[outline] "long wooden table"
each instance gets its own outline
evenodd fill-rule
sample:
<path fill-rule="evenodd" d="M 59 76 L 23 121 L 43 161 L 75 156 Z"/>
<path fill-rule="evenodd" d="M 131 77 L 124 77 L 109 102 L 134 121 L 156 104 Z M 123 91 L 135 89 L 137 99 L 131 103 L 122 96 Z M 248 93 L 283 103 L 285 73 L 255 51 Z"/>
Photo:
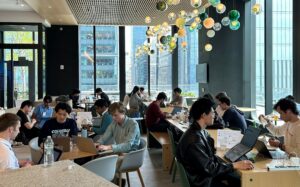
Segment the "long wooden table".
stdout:
<path fill-rule="evenodd" d="M 0 187 L 15 186 L 40 186 L 55 187 L 76 186 L 85 187 L 95 186 L 112 187 L 116 187 L 116 185 L 93 173 L 80 166 L 69 160 L 62 161 L 56 162 L 50 167 L 45 167 L 42 165 L 38 165 L 30 167 L 7 171 L 0 173 Z"/>
<path fill-rule="evenodd" d="M 238 171 L 241 176 L 242 187 L 295 187 L 299 187 L 300 185 L 300 171 L 268 171 L 266 165 L 270 163 L 272 159 L 263 158 L 258 156 L 255 158 L 254 169 L 249 171 L 241 170 Z M 168 122 L 172 125 L 184 132 L 186 131 L 188 126 L 187 124 L 183 124 L 177 121 L 178 120 L 167 119 Z M 207 130 L 211 136 L 216 142 L 217 140 L 217 130 L 211 129 L 213 130 Z M 217 149 L 217 155 L 223 158 L 224 154 L 225 153 Z"/>

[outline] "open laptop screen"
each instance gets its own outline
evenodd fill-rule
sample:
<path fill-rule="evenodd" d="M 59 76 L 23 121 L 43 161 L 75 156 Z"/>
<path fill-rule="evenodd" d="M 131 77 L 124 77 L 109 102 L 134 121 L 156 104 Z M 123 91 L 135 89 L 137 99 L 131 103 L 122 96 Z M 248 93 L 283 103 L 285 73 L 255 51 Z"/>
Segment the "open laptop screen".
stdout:
<path fill-rule="evenodd" d="M 260 129 L 249 126 L 246 130 L 246 131 L 241 141 L 242 144 L 248 147 L 253 147 L 256 143 L 258 137 L 260 133 Z"/>

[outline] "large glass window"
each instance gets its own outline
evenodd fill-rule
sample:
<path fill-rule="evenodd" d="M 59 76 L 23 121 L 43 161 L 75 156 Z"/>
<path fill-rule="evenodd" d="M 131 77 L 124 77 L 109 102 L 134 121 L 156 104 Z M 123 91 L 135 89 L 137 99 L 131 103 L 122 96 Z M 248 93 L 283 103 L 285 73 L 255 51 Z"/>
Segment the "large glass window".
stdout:
<path fill-rule="evenodd" d="M 264 51 L 265 41 L 264 33 L 265 31 L 265 23 L 264 19 L 265 17 L 264 13 L 262 13 L 256 16 L 256 108 L 257 114 L 264 114 L 265 112 L 265 49 Z M 265 0 L 257 0 L 256 2 L 264 6 Z"/>
<path fill-rule="evenodd" d="M 288 95 L 292 95 L 293 91 L 293 39 L 292 32 L 293 34 L 293 0 L 288 0 L 284 1 L 278 0 L 273 0 L 272 3 L 273 4 L 272 9 L 273 9 L 272 13 L 273 23 L 272 21 L 273 33 L 273 62 L 272 60 L 273 66 L 273 104 L 281 98 L 285 97 Z"/>
<path fill-rule="evenodd" d="M 198 95 L 198 84 L 196 81 L 196 66 L 198 63 L 199 56 L 198 37 L 198 32 L 188 32 L 187 33 L 185 37 L 181 38 L 178 39 L 178 67 L 179 67 L 178 71 L 179 75 L 178 78 L 179 86 L 182 90 L 183 91 L 182 95 L 189 97 L 197 97 Z M 181 42 L 187 42 L 187 46 L 183 47 L 184 45 L 185 44 Z M 188 30 L 188 27 L 186 27 L 187 32 Z"/>
<path fill-rule="evenodd" d="M 146 90 L 148 83 L 148 55 L 144 54 L 140 56 L 136 56 L 135 54 L 138 46 L 140 46 L 144 43 L 147 42 L 146 32 L 148 27 L 144 26 L 126 26 L 125 29 L 125 40 L 126 68 L 126 91 L 127 93 L 131 92 L 131 91 L 135 85 L 144 87 Z"/>

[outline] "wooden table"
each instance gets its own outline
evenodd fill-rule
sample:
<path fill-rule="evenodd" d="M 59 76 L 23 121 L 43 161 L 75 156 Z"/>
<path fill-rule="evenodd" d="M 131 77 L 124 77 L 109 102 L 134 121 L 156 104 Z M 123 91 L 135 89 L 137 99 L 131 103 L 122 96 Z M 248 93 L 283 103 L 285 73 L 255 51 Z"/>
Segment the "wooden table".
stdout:
<path fill-rule="evenodd" d="M 272 159 L 263 158 L 263 157 L 256 156 L 255 158 L 254 169 L 249 171 L 241 170 L 237 171 L 241 175 L 241 179 L 242 187 L 295 187 L 299 187 L 300 185 L 300 171 L 268 171 L 266 165 L 272 161 Z M 188 129 L 184 126 L 187 126 L 182 124 L 177 121 L 178 120 L 167 119 L 168 122 L 172 125 L 173 125 L 180 130 L 184 132 Z M 217 130 L 215 129 L 211 129 L 207 130 L 213 139 L 217 142 Z M 217 149 L 217 155 L 221 157 L 221 159 L 224 155 L 224 151 L 221 151 Z M 255 152 L 255 150 L 252 151 Z"/>
<path fill-rule="evenodd" d="M 80 186 L 80 187 L 84 186 L 88 187 L 93 186 L 112 187 L 116 187 L 116 185 L 93 173 L 80 166 L 69 160 L 55 162 L 52 166 L 48 167 L 44 167 L 43 165 L 38 165 L 30 167 L 7 171 L 0 173 L 0 187 L 15 186 L 38 186 L 57 187 L 76 186 Z"/>

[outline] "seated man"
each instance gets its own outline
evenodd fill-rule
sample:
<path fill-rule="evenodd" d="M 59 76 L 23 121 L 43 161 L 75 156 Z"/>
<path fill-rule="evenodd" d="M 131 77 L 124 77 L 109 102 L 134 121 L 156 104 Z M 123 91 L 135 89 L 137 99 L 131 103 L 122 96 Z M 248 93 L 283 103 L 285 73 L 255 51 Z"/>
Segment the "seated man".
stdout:
<path fill-rule="evenodd" d="M 222 109 L 219 104 L 220 104 L 220 103 L 219 99 L 223 97 L 228 97 L 226 92 L 222 92 L 218 93 L 215 97 L 216 101 L 217 101 L 217 105 L 215 110 L 219 117 L 223 117 L 223 115 L 225 111 L 223 110 Z"/>
<path fill-rule="evenodd" d="M 96 99 L 101 99 L 99 98 L 104 99 L 107 101 L 108 105 L 112 104 L 111 103 L 108 96 L 105 92 L 103 92 L 101 88 L 96 88 L 95 92 L 96 94 Z"/>
<path fill-rule="evenodd" d="M 94 123 L 92 127 L 90 127 L 89 131 L 93 131 L 98 135 L 103 135 L 104 133 L 108 127 L 112 122 L 112 117 L 108 112 L 108 104 L 106 100 L 104 99 L 100 99 L 96 101 L 94 105 L 95 107 L 96 112 L 100 115 L 100 119 L 98 124 Z M 94 120 L 96 120 L 95 118 Z"/>
<path fill-rule="evenodd" d="M 79 89 L 73 89 L 72 93 L 69 95 L 69 97 L 72 101 L 72 105 L 74 106 L 71 106 L 75 109 L 84 109 L 84 107 L 81 107 L 79 103 L 79 97 L 80 93 L 81 93 Z"/>
<path fill-rule="evenodd" d="M 18 134 L 19 132 L 20 124 L 20 120 L 18 116 L 14 114 L 10 113 L 6 113 L 0 116 L 0 170 L 12 169 L 16 169 L 20 167 L 26 167 L 31 165 L 29 161 L 22 160 L 18 161 L 12 149 L 10 141 L 13 141 Z"/>
<path fill-rule="evenodd" d="M 51 118 L 53 114 L 53 107 L 52 109 L 49 105 L 52 101 L 52 97 L 47 95 L 43 98 L 43 104 L 39 104 L 34 110 L 32 115 L 32 119 L 35 119 L 37 122 L 37 127 L 41 129 L 43 126 L 46 120 L 47 120 Z"/>
<path fill-rule="evenodd" d="M 38 136 L 39 134 L 39 130 L 38 128 L 34 126 L 36 122 L 36 121 L 34 118 L 30 123 L 28 114 L 31 112 L 32 108 L 32 102 L 28 100 L 26 100 L 22 102 L 20 109 L 17 113 L 21 120 L 21 123 L 20 132 L 16 138 L 16 141 L 20 141 L 24 144 L 27 145 L 31 139 Z"/>
<path fill-rule="evenodd" d="M 146 114 L 146 122 L 147 126 L 150 131 L 162 132 L 166 132 L 168 127 L 171 125 L 165 121 L 166 115 L 160 110 L 160 106 L 167 98 L 166 94 L 164 92 L 160 92 L 157 97 L 156 100 L 151 103 L 148 107 Z"/>
<path fill-rule="evenodd" d="M 240 181 L 238 177 L 239 176 L 235 176 L 234 169 L 251 169 L 254 167 L 250 161 L 241 161 L 233 163 L 228 163 L 222 160 L 222 159 L 215 155 L 214 150 L 212 143 L 213 139 L 209 135 L 205 128 L 213 124 L 214 115 L 213 104 L 209 99 L 204 98 L 200 98 L 193 104 L 190 110 L 190 115 L 194 120 L 194 121 L 189 128 L 183 135 L 178 144 L 176 156 L 178 160 L 184 167 L 187 174 L 188 179 L 192 187 L 205 186 L 209 187 L 220 186 L 226 186 L 220 181 L 227 180 L 229 186 L 239 186 Z"/>
<path fill-rule="evenodd" d="M 125 107 L 124 106 L 121 102 L 117 102 L 110 105 L 108 110 L 109 112 L 112 116 L 113 120 L 112 124 L 109 125 L 104 134 L 100 139 L 99 142 L 100 145 L 97 145 L 97 148 L 102 151 L 111 150 L 115 153 L 124 153 L 136 150 L 138 149 L 140 142 L 140 134 L 139 127 L 136 121 L 130 118 L 125 115 L 126 111 Z M 105 143 L 111 139 L 112 137 L 115 143 L 116 144 L 109 145 L 105 145 Z"/>
<path fill-rule="evenodd" d="M 269 142 L 271 146 L 278 147 L 290 154 L 295 156 L 299 156 L 300 154 L 300 122 L 299 113 L 295 102 L 289 99 L 283 98 L 278 101 L 274 106 L 274 110 L 276 110 L 280 115 L 280 119 L 282 119 L 285 123 L 284 125 L 280 126 L 274 126 L 271 122 L 270 120 L 266 119 L 267 123 L 266 128 L 273 134 L 278 137 L 283 136 L 284 136 L 284 141 L 283 145 L 279 140 L 270 139 Z M 260 117 L 264 117 L 262 114 Z"/>
<path fill-rule="evenodd" d="M 222 117 L 225 123 L 226 127 L 228 127 L 234 129 L 240 129 L 243 134 L 247 128 L 247 124 L 245 119 L 244 117 L 235 107 L 231 106 L 231 101 L 229 97 L 224 96 L 219 99 L 220 103 L 219 105 L 224 112 L 223 117 Z"/>
<path fill-rule="evenodd" d="M 181 95 L 182 90 L 179 88 L 175 88 L 173 91 L 173 99 L 170 103 L 170 105 L 175 106 L 183 107 L 183 97 Z"/>
<path fill-rule="evenodd" d="M 68 118 L 68 114 L 69 115 L 71 111 L 71 107 L 66 103 L 58 103 L 55 108 L 55 113 L 56 111 L 55 117 L 46 121 L 42 129 L 41 130 L 38 141 L 39 145 L 45 140 L 47 136 L 52 136 L 52 138 L 64 136 L 69 136 L 70 138 L 73 134 L 77 136 L 78 132 L 77 125 L 75 121 L 75 120 Z"/>

